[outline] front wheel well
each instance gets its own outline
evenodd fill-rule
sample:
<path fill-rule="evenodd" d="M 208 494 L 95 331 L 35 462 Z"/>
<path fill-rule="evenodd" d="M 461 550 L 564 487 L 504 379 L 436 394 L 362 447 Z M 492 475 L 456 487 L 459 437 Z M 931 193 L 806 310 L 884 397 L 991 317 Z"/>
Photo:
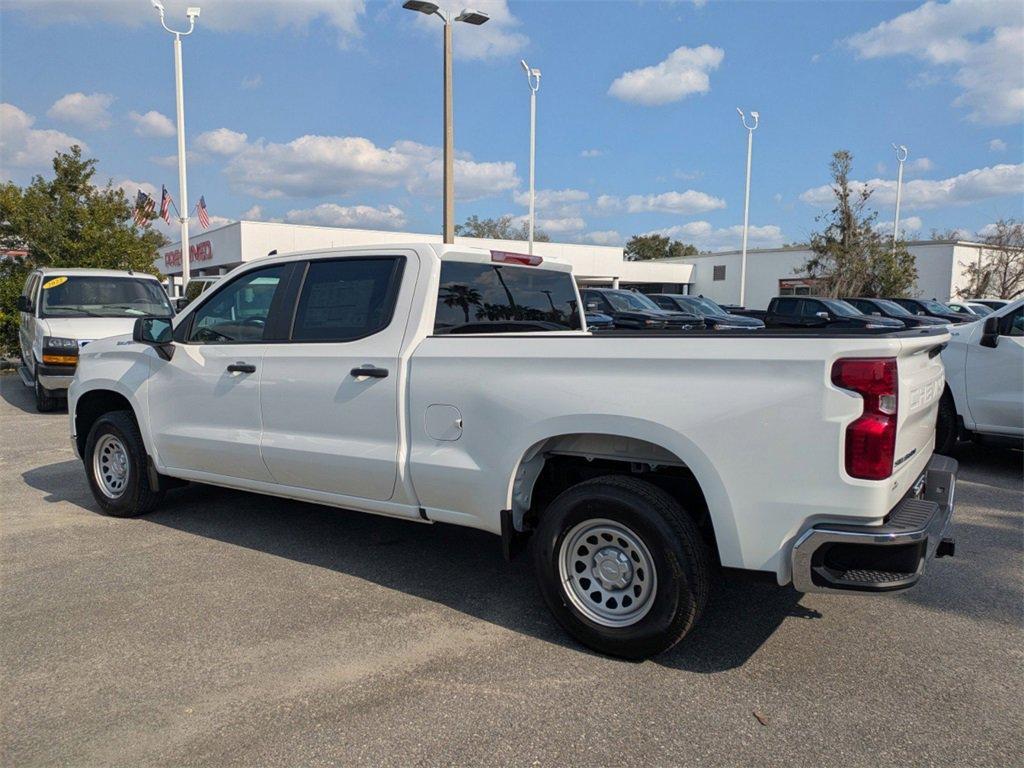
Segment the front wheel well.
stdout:
<path fill-rule="evenodd" d="M 92 390 L 82 395 L 77 401 L 75 409 L 75 434 L 79 455 L 84 456 L 87 438 L 95 422 L 103 415 L 115 411 L 129 411 L 135 419 L 134 410 L 130 402 L 125 396 L 110 390 Z"/>

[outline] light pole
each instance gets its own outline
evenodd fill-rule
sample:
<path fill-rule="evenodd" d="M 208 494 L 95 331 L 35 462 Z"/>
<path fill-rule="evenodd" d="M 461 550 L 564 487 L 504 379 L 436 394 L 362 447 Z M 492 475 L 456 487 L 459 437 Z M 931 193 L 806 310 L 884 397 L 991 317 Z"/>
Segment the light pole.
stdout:
<path fill-rule="evenodd" d="M 540 85 L 541 71 L 535 68 L 531 69 L 525 60 L 521 60 L 521 64 L 527 76 L 529 87 L 531 91 L 530 104 L 530 168 L 529 172 L 530 182 L 529 225 L 529 254 L 533 253 L 535 223 L 535 159 L 536 137 L 536 98 Z"/>
<path fill-rule="evenodd" d="M 895 150 L 898 163 L 898 173 L 893 236 L 893 253 L 895 256 L 899 230 L 900 208 L 904 165 L 909 153 L 906 145 L 900 145 L 892 144 L 893 149 Z"/>
<path fill-rule="evenodd" d="M 159 0 L 151 0 L 153 7 L 158 11 L 162 27 L 174 36 L 173 48 L 174 52 L 177 122 L 178 163 L 179 169 L 179 219 L 181 231 L 181 247 L 182 291 L 186 287 L 190 279 L 189 224 L 189 212 L 187 192 L 183 86 L 181 38 L 192 33 L 200 13 L 200 7 L 187 7 L 186 14 L 189 24 L 187 31 L 178 31 L 171 28 L 166 24 L 164 6 Z"/>
<path fill-rule="evenodd" d="M 444 51 L 443 58 L 444 80 L 444 146 L 443 150 L 444 170 L 444 202 L 443 231 L 444 243 L 449 244 L 454 243 L 454 142 L 452 80 L 452 21 L 480 25 L 489 20 L 489 16 L 485 13 L 471 9 L 465 9 L 453 20 L 450 11 L 441 11 L 439 6 L 435 3 L 424 0 L 407 0 L 403 4 L 403 8 L 430 16 L 437 15 L 444 23 Z"/>
<path fill-rule="evenodd" d="M 740 273 L 740 297 L 739 302 L 741 306 L 745 306 L 745 278 L 747 254 L 749 219 L 749 203 L 751 174 L 752 144 L 753 131 L 757 129 L 759 122 L 759 112 L 755 111 L 750 112 L 754 124 L 748 125 L 746 117 L 743 111 L 737 107 L 737 111 L 745 128 L 748 132 L 744 216 Z"/>

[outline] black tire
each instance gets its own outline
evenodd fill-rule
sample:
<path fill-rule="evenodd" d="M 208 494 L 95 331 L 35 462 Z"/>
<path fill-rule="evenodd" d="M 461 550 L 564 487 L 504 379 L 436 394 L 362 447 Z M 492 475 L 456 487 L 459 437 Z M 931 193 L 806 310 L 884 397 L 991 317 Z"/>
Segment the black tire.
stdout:
<path fill-rule="evenodd" d="M 667 650 L 684 637 L 697 622 L 707 602 L 711 576 L 711 567 L 706 545 L 694 521 L 670 495 L 650 483 L 624 476 L 605 476 L 580 483 L 563 492 L 545 510 L 533 538 L 534 562 L 541 592 L 548 606 L 564 629 L 583 644 L 602 653 L 629 659 L 643 659 Z M 573 601 L 559 568 L 563 540 L 586 521 L 601 519 L 612 521 L 638 536 L 650 555 L 656 586 L 646 613 L 627 626 L 607 626 L 586 615 Z"/>
<path fill-rule="evenodd" d="M 945 455 L 952 451 L 957 445 L 959 434 L 959 423 L 954 400 L 948 388 L 941 397 L 939 405 L 936 426 L 935 452 Z"/>
<path fill-rule="evenodd" d="M 164 495 L 162 491 L 154 491 L 150 484 L 147 469 L 147 455 L 141 435 L 133 414 L 128 411 L 114 411 L 105 414 L 96 420 L 88 435 L 83 459 L 90 488 L 98 504 L 106 514 L 117 517 L 133 517 L 150 512 L 159 504 Z M 127 476 L 121 491 L 114 497 L 103 491 L 103 481 L 97 477 L 94 458 L 97 448 L 108 434 L 117 439 L 124 448 L 127 459 Z"/>
<path fill-rule="evenodd" d="M 54 395 L 48 390 L 36 379 L 34 387 L 36 410 L 42 413 L 52 412 L 61 406 L 62 399 Z"/>

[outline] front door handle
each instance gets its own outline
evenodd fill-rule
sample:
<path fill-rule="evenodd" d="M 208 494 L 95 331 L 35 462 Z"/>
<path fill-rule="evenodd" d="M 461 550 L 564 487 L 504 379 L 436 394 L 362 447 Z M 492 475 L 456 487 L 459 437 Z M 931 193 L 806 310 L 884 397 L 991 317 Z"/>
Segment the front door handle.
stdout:
<path fill-rule="evenodd" d="M 236 372 L 241 373 L 254 373 L 256 369 L 255 365 L 249 364 L 240 361 L 227 366 L 227 371 L 234 373 Z"/>
<path fill-rule="evenodd" d="M 366 365 L 367 366 L 353 368 L 350 372 L 352 376 L 357 377 L 384 378 L 389 375 L 389 371 L 386 369 L 377 367 L 370 365 Z"/>

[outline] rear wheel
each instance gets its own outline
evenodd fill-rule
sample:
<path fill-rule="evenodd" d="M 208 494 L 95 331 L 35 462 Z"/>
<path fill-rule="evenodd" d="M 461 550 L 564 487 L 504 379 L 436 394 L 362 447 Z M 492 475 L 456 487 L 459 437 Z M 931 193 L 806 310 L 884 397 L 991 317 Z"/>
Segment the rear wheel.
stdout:
<path fill-rule="evenodd" d="M 534 537 L 534 560 L 542 594 L 559 623 L 580 642 L 603 653 L 633 659 L 645 658 L 666 650 L 679 641 L 697 621 L 707 601 L 710 578 L 708 551 L 694 522 L 671 496 L 651 484 L 630 477 L 608 476 L 580 483 L 559 495 L 544 513 Z"/>
<path fill-rule="evenodd" d="M 935 452 L 941 454 L 947 454 L 955 448 L 959 435 L 959 425 L 954 401 L 950 391 L 946 390 L 940 400 L 936 425 L 936 435 Z"/>
<path fill-rule="evenodd" d="M 147 454 L 134 416 L 128 411 L 116 411 L 105 414 L 96 420 L 88 435 L 84 457 L 85 468 L 93 496 L 105 513 L 118 517 L 130 517 L 148 513 L 163 499 L 163 492 L 152 490 L 147 471 Z"/>

